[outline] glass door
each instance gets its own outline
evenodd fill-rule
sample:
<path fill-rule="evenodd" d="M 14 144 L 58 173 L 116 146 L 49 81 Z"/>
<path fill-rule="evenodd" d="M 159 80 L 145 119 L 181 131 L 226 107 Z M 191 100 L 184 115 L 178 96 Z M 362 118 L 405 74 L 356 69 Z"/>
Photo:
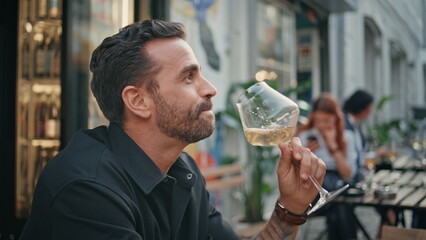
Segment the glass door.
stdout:
<path fill-rule="evenodd" d="M 71 137 L 78 129 L 90 127 L 106 123 L 89 89 L 90 76 L 89 65 L 91 54 L 104 38 L 115 33 L 122 27 L 134 21 L 134 0 L 96 0 L 72 1 L 52 0 L 20 0 L 19 19 L 17 93 L 17 106 L 16 113 L 18 118 L 16 153 L 16 217 L 24 219 L 28 217 L 35 185 L 40 174 L 46 163 L 58 153 L 60 147 L 66 144 Z"/>
<path fill-rule="evenodd" d="M 70 60 L 66 64 L 66 81 L 63 86 L 65 97 L 65 113 L 71 117 L 66 120 L 69 122 L 64 130 L 66 135 L 65 139 L 69 139 L 78 128 L 92 128 L 99 125 L 107 125 L 108 123 L 98 107 L 96 101 L 91 92 L 89 86 L 92 76 L 89 67 L 92 52 L 103 40 L 103 39 L 116 33 L 123 27 L 134 21 L 134 0 L 88 0 L 86 1 L 67 1 L 67 7 L 68 11 L 67 18 L 66 32 L 68 37 L 66 45 L 66 58 Z"/>
<path fill-rule="evenodd" d="M 60 79 L 61 68 L 62 1 L 58 0 L 20 0 L 19 18 L 18 43 L 17 106 L 16 112 L 18 121 L 17 125 L 16 164 L 16 218 L 25 218 L 29 214 L 34 187 L 42 169 L 48 160 L 58 152 L 60 144 L 60 111 L 61 105 L 60 98 L 61 94 Z"/>
<path fill-rule="evenodd" d="M 288 88 L 295 85 L 295 41 L 296 37 L 295 26 L 295 14 L 287 4 L 277 1 L 270 1 L 258 0 L 256 6 L 256 42 L 258 53 L 256 64 L 257 64 L 257 72 L 255 76 L 257 81 L 270 80 L 275 80 L 280 88 Z"/>

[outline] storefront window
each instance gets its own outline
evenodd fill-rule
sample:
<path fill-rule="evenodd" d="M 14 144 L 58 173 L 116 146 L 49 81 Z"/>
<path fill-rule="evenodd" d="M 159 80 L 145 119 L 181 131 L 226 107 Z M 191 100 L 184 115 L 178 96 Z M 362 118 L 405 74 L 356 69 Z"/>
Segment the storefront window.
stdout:
<path fill-rule="evenodd" d="M 294 13 L 286 4 L 266 1 L 260 1 L 257 3 L 256 26 L 256 38 L 258 53 L 257 63 L 258 71 L 255 77 L 257 81 L 268 80 L 274 80 L 278 81 L 279 85 L 284 88 L 289 87 L 295 78 L 295 60 L 295 18 Z"/>
<path fill-rule="evenodd" d="M 69 66 L 70 77 L 70 82 L 80 82 L 83 78 L 89 85 L 92 76 L 88 68 L 90 63 L 90 58 L 93 51 L 106 37 L 117 33 L 120 28 L 125 26 L 134 20 L 133 11 L 133 0 L 91 0 L 89 1 L 70 1 L 69 9 L 71 9 L 69 15 L 71 18 L 70 30 L 71 40 L 69 43 L 70 52 L 72 61 Z M 87 102 L 88 109 L 87 126 L 90 128 L 100 125 L 104 125 L 108 123 L 99 108 L 90 90 L 90 86 L 86 85 L 88 99 Z M 80 105 L 86 104 L 83 100 Z M 81 105 L 80 109 L 83 109 Z"/>

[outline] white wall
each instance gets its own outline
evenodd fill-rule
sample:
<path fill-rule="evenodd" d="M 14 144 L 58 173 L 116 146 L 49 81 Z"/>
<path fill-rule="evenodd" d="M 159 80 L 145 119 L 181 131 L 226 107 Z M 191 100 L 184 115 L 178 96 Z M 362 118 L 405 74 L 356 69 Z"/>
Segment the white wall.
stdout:
<path fill-rule="evenodd" d="M 422 0 L 412 0 L 408 1 L 392 0 L 358 0 L 358 10 L 344 13 L 343 48 L 343 63 L 336 60 L 338 50 L 334 49 L 330 51 L 330 62 L 338 65 L 331 67 L 331 81 L 339 85 L 332 88 L 332 91 L 343 90 L 344 94 L 333 92 L 342 101 L 353 92 L 356 88 L 364 88 L 370 84 L 366 84 L 364 79 L 365 63 L 365 46 L 364 42 L 365 26 L 365 17 L 371 18 L 379 30 L 381 35 L 381 54 L 382 60 L 377 62 L 381 65 L 382 72 L 378 73 L 374 85 L 377 89 L 370 89 L 377 99 L 383 96 L 391 93 L 391 64 L 390 47 L 391 41 L 397 43 L 405 54 L 406 64 L 404 74 L 400 79 L 401 93 L 404 103 L 397 104 L 409 111 L 410 105 L 424 105 L 424 91 L 418 89 L 424 89 L 422 66 L 421 54 L 422 42 L 422 13 Z M 336 34 L 341 34 L 337 28 L 337 23 L 330 24 L 329 35 L 331 42 L 337 39 Z M 389 112 L 393 111 L 390 106 L 386 106 L 384 118 L 397 117 Z M 337 69 L 343 69 L 343 79 L 338 79 Z M 404 118 L 407 114 L 400 110 L 397 116 Z M 331 14 L 330 18 L 332 22 L 337 20 L 336 14 Z M 330 45 L 330 49 L 334 47 Z"/>
<path fill-rule="evenodd" d="M 229 21 L 228 1 L 217 1 L 206 11 L 206 21 L 212 32 L 214 41 L 215 48 L 220 57 L 220 69 L 218 72 L 208 64 L 207 55 L 201 43 L 199 28 L 199 23 L 196 17 L 196 11 L 189 1 L 183 0 L 176 0 L 171 1 L 170 20 L 180 22 L 184 24 L 188 32 L 187 40 L 188 44 L 192 47 L 197 58 L 201 66 L 203 76 L 207 79 L 217 88 L 218 92 L 217 96 L 213 98 L 214 107 L 214 111 L 219 111 L 224 109 L 225 105 L 226 95 L 230 81 L 230 59 L 229 52 L 231 48 Z"/>

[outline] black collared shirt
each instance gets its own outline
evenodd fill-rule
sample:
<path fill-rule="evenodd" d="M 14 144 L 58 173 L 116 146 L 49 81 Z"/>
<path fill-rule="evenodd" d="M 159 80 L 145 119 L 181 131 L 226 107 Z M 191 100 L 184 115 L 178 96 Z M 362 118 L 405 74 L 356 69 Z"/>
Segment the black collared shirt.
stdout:
<path fill-rule="evenodd" d="M 77 132 L 66 148 L 47 164 L 37 183 L 31 213 L 20 239 L 74 239 L 142 239 L 146 240 L 163 239 L 183 239 L 187 240 L 218 239 L 230 240 L 239 239 L 210 203 L 208 193 L 205 188 L 205 181 L 195 163 L 188 155 L 182 154 L 173 165 L 167 174 L 163 174 L 151 160 L 119 126 L 111 124 L 108 129 L 104 126 L 89 130 L 82 130 Z"/>

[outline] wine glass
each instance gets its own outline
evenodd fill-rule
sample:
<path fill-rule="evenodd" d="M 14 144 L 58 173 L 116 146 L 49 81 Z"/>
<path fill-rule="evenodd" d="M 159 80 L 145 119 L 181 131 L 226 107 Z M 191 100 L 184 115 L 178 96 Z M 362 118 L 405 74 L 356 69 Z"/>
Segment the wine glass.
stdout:
<path fill-rule="evenodd" d="M 376 165 L 378 161 L 378 156 L 376 152 L 372 150 L 373 151 L 370 151 L 366 152 L 364 157 L 366 166 L 368 170 L 367 183 L 366 189 L 367 188 L 373 188 L 373 178 L 376 167 Z"/>
<path fill-rule="evenodd" d="M 238 109 L 245 135 L 249 143 L 255 146 L 274 146 L 283 141 L 288 142 L 292 136 L 294 130 L 297 124 L 299 113 L 298 105 L 290 99 L 280 93 L 272 88 L 264 82 L 258 82 L 244 91 L 238 99 L 236 105 Z M 332 200 L 350 186 L 347 184 L 334 192 L 329 192 L 321 186 L 316 179 L 309 175 L 309 177 L 319 192 L 320 197 L 314 207 L 307 212 L 308 215 L 314 212 Z"/>
<path fill-rule="evenodd" d="M 392 163 L 394 163 L 399 154 L 398 151 L 399 148 L 398 147 L 399 145 L 397 140 L 395 139 L 391 139 L 389 143 L 389 150 L 387 154 L 387 155 Z"/>

